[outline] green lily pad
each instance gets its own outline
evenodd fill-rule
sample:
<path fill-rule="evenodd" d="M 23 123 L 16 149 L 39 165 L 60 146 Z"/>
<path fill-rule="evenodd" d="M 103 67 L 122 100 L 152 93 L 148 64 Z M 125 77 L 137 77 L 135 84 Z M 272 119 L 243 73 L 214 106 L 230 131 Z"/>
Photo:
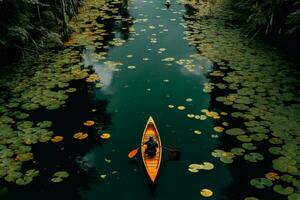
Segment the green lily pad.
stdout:
<path fill-rule="evenodd" d="M 6 177 L 5 175 L 5 180 L 8 182 L 15 182 L 18 178 L 22 177 L 22 173 L 17 171 L 11 170 L 10 169 L 7 173 Z"/>
<path fill-rule="evenodd" d="M 250 184 L 255 187 L 259 189 L 263 189 L 263 188 L 272 186 L 273 184 L 271 180 L 264 178 L 253 178 L 255 179 L 251 179 Z"/>
<path fill-rule="evenodd" d="M 24 178 L 19 178 L 16 180 L 16 184 L 19 185 L 25 185 L 31 183 L 33 181 L 32 177 L 22 177 Z"/>
<path fill-rule="evenodd" d="M 254 197 L 247 197 L 243 200 L 260 200 L 258 198 Z"/>
<path fill-rule="evenodd" d="M 230 128 L 232 129 L 227 129 L 226 132 L 226 134 L 235 136 L 240 135 L 246 134 L 244 133 L 246 132 L 242 129 L 238 128 Z"/>
<path fill-rule="evenodd" d="M 288 200 L 300 200 L 300 193 L 295 193 L 291 194 L 288 196 Z"/>
<path fill-rule="evenodd" d="M 41 128 L 50 128 L 52 126 L 52 122 L 50 121 L 44 121 L 42 122 L 38 122 L 37 125 L 38 126 Z"/>
<path fill-rule="evenodd" d="M 249 106 L 242 104 L 233 104 L 232 107 L 237 109 L 240 110 L 248 110 L 249 108 Z"/>
<path fill-rule="evenodd" d="M 276 155 L 280 155 L 280 152 L 283 150 L 279 147 L 270 147 L 268 150 L 269 152 Z"/>
<path fill-rule="evenodd" d="M 256 148 L 257 147 L 252 144 L 254 143 L 243 143 L 242 146 L 244 149 L 249 150 L 255 150 Z"/>
<path fill-rule="evenodd" d="M 56 172 L 52 175 L 54 176 L 62 178 L 66 178 L 70 176 L 69 175 L 68 172 L 64 171 L 60 171 Z"/>
<path fill-rule="evenodd" d="M 281 172 L 285 173 L 289 173 L 293 175 L 297 175 L 298 174 L 298 170 L 296 166 L 296 162 L 297 163 L 294 159 L 282 156 L 278 158 L 273 160 L 272 162 L 273 164 L 273 168 Z"/>
<path fill-rule="evenodd" d="M 50 180 L 53 182 L 58 183 L 63 181 L 63 178 L 59 177 L 55 177 Z"/>
<path fill-rule="evenodd" d="M 220 161 L 227 164 L 233 163 L 233 159 L 232 158 L 222 157 L 221 156 Z"/>
<path fill-rule="evenodd" d="M 264 159 L 263 155 L 262 155 L 258 153 L 252 152 L 253 153 L 246 154 L 244 155 L 244 159 L 250 162 L 257 162 Z"/>
<path fill-rule="evenodd" d="M 270 141 L 269 142 L 272 144 L 281 144 L 282 142 L 282 140 L 278 138 L 272 138 L 268 140 Z"/>
<path fill-rule="evenodd" d="M 244 142 L 250 142 L 252 140 L 249 136 L 245 135 L 238 135 L 237 138 L 239 141 Z"/>
<path fill-rule="evenodd" d="M 281 175 L 280 178 L 281 180 L 288 183 L 292 183 L 293 179 L 294 180 L 293 176 L 292 176 L 288 174 L 283 174 L 285 175 Z"/>
<path fill-rule="evenodd" d="M 21 106 L 21 107 L 26 110 L 30 110 L 28 111 L 32 110 L 35 110 L 39 108 L 39 105 L 34 103 L 26 103 Z"/>
<path fill-rule="evenodd" d="M 294 192 L 294 188 L 293 187 L 289 187 L 288 185 L 288 187 L 284 187 L 280 185 L 275 185 L 273 188 L 274 191 L 282 195 L 289 195 L 293 193 Z"/>
<path fill-rule="evenodd" d="M 269 138 L 268 137 L 266 134 L 260 133 L 256 133 L 258 134 L 251 134 L 250 137 L 252 140 L 257 141 L 262 141 Z"/>
<path fill-rule="evenodd" d="M 244 149 L 240 148 L 232 148 L 231 151 L 232 153 L 238 156 L 240 156 L 244 155 L 245 151 Z"/>

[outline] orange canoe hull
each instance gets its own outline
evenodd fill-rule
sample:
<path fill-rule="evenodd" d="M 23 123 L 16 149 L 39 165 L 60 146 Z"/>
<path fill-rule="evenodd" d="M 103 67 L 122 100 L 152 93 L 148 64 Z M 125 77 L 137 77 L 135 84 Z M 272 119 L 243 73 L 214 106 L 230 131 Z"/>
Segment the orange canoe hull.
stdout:
<path fill-rule="evenodd" d="M 150 116 L 145 127 L 141 143 L 141 147 L 142 153 L 141 153 L 144 165 L 149 178 L 152 183 L 155 183 L 160 167 L 162 155 L 162 147 L 160 138 L 158 130 L 152 117 Z M 157 143 L 158 147 L 155 155 L 151 156 L 147 155 L 145 152 L 147 145 L 144 145 L 145 141 L 146 143 L 151 135 Z"/>

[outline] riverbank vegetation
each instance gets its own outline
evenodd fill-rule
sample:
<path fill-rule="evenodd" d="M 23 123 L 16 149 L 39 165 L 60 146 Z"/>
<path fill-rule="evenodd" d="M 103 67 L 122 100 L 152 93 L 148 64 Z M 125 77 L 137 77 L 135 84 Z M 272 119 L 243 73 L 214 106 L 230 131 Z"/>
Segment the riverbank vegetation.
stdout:
<path fill-rule="evenodd" d="M 69 20 L 77 11 L 77 9 L 81 2 L 81 0 L 69 0 L 71 1 L 59 0 L 52 1 L 48 0 L 4 0 L 0 2 L 0 46 L 1 56 L 0 56 L 2 64 L 9 63 L 22 54 L 30 55 L 39 53 L 42 50 L 60 47 L 64 44 L 62 41 L 69 35 L 70 29 L 67 24 Z"/>
<path fill-rule="evenodd" d="M 270 0 L 261 1 L 249 0 L 236 0 L 234 1 L 230 1 L 231 8 L 235 11 L 235 18 L 245 25 L 249 31 L 249 35 L 254 36 L 258 34 L 261 34 L 277 36 L 279 35 L 287 37 L 292 37 L 296 39 L 300 39 L 300 0 L 276 0 L 278 1 Z"/>
<path fill-rule="evenodd" d="M 270 42 L 274 46 L 278 47 L 297 59 L 297 52 L 299 52 L 300 34 L 300 0 L 290 0 L 284 1 L 280 0 L 276 1 L 270 0 L 265 1 L 245 0 L 214 0 L 198 1 L 200 0 L 192 1 L 185 1 L 205 17 L 221 16 L 229 22 L 242 27 L 247 36 L 252 39 L 260 37 L 266 42 Z M 207 8 L 203 10 L 199 9 L 201 7 Z"/>

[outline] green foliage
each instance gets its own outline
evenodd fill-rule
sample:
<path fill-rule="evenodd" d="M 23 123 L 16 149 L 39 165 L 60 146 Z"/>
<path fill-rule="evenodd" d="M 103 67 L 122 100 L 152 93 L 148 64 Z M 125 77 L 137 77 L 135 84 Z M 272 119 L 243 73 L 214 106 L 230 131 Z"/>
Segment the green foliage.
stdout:
<path fill-rule="evenodd" d="M 288 34 L 294 36 L 299 37 L 300 33 L 300 0 L 266 0 L 262 1 L 250 0 L 236 0 L 231 2 L 232 7 L 236 14 L 236 19 L 241 20 L 242 22 L 247 24 L 247 27 L 251 35 L 255 36 L 259 33 L 263 33 L 267 35 L 275 35 Z"/>
<path fill-rule="evenodd" d="M 69 19 L 75 14 L 77 7 L 82 0 L 74 0 L 70 1 L 62 0 L 53 1 L 43 0 L 4 0 L 0 2 L 0 51 L 5 52 L 9 49 L 11 55 L 18 51 L 20 52 L 34 54 L 44 49 L 48 49 L 60 47 L 62 46 L 61 37 L 67 38 L 66 37 L 69 31 L 66 20 L 64 19 Z M 5 54 L 0 59 L 6 59 Z"/>

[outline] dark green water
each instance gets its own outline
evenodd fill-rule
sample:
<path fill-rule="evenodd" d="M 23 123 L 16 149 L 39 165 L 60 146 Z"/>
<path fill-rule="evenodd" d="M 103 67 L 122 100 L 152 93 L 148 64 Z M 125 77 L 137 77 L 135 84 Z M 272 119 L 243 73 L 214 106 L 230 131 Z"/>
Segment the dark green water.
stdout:
<path fill-rule="evenodd" d="M 8 189 L 3 199 L 9 200 L 22 199 L 70 199 L 74 200 L 119 199 L 207 199 L 199 194 L 202 189 L 207 188 L 213 191 L 212 200 L 247 200 L 277 200 L 297 198 L 299 185 L 298 150 L 300 115 L 298 80 L 289 62 L 277 51 L 259 42 L 251 43 L 235 25 L 227 21 L 231 16 L 222 5 L 218 5 L 214 16 L 210 14 L 201 15 L 189 6 L 173 1 L 168 10 L 162 1 L 130 1 L 126 8 L 126 2 L 94 0 L 87 0 L 76 18 L 70 21 L 75 31 L 63 50 L 45 53 L 36 60 L 26 59 L 9 68 L 10 73 L 1 72 L 0 85 L 1 89 L 0 122 L 0 179 L 0 188 Z M 153 116 L 159 129 L 163 146 L 181 150 L 181 158 L 173 161 L 170 152 L 164 150 L 160 173 L 154 189 L 149 185 L 140 155 L 130 161 L 127 157 L 128 153 L 139 146 L 145 124 L 149 116 Z M 194 173 L 188 170 L 189 164 L 212 162 L 215 168 Z M 220 119 L 213 119 L 207 112 L 208 119 L 198 120 L 203 109 L 220 113 Z M 60 182 L 53 181 L 53 177 L 58 171 L 68 175 Z M 76 140 L 73 135 L 78 132 L 86 132 L 89 136 L 83 140 Z M 93 73 L 98 74 L 100 81 L 89 83 Z M 111 138 L 107 140 L 100 139 L 101 133 L 111 133 Z M 95 125 L 91 127 L 83 124 L 88 120 L 95 120 Z M 278 175 L 276 180 L 267 180 L 269 173 Z M 64 136 L 61 142 L 51 140 L 55 136 Z M 177 106 L 184 106 L 186 110 L 178 110 Z M 28 170 L 35 171 L 27 176 Z"/>
<path fill-rule="evenodd" d="M 184 24 L 182 17 L 185 11 L 183 5 L 172 1 L 172 6 L 167 10 L 162 1 L 132 1 L 128 7 L 130 15 L 136 19 L 148 19 L 143 22 L 138 22 L 133 25 L 137 35 L 131 35 L 129 40 L 123 46 L 111 48 L 108 52 L 108 60 L 124 64 L 118 67 L 120 71 L 111 70 L 103 64 L 103 61 L 99 62 L 89 59 L 94 49 L 88 49 L 84 52 L 86 66 L 92 65 L 101 78 L 105 86 L 101 89 L 96 89 L 93 96 L 98 100 L 108 100 L 107 112 L 111 113 L 112 123 L 105 132 L 111 133 L 112 138 L 102 146 L 94 148 L 90 153 L 86 154 L 85 158 L 91 166 L 95 168 L 102 174 L 107 174 L 106 178 L 90 185 L 88 189 L 81 190 L 83 199 L 138 199 L 201 199 L 199 192 L 202 188 L 209 188 L 213 190 L 215 196 L 210 199 L 222 199 L 226 195 L 221 192 L 232 180 L 226 167 L 211 156 L 212 150 L 218 146 L 218 139 L 212 138 L 213 123 L 211 119 L 203 121 L 187 118 L 187 113 L 201 114 L 200 110 L 209 107 L 210 101 L 210 96 L 202 91 L 207 79 L 203 70 L 197 69 L 192 74 L 181 66 L 176 64 L 168 66 L 161 60 L 168 57 L 179 59 L 187 59 L 197 51 L 193 46 L 189 46 L 183 38 L 185 29 L 182 25 Z M 138 147 L 146 120 L 150 115 L 154 117 L 161 135 L 163 145 L 180 149 L 182 154 L 180 161 L 168 161 L 168 152 L 164 152 L 164 158 L 155 191 L 151 193 L 139 154 L 135 164 L 128 163 L 127 153 L 132 149 Z M 187 170 L 189 164 L 205 162 L 206 160 L 215 164 L 215 169 L 211 171 L 203 171 L 193 174 Z M 186 106 L 186 110 L 182 111 L 168 108 L 169 104 Z M 204 60 L 202 64 L 208 69 L 212 66 Z M 199 128 L 203 133 L 199 135 L 192 133 Z M 149 38 L 156 38 L 158 43 L 151 43 Z M 166 48 L 164 52 L 158 54 L 159 48 Z M 134 65 L 136 69 L 127 69 L 128 65 Z M 192 98 L 193 102 L 186 102 L 185 98 Z M 105 159 L 111 159 L 111 163 L 106 163 Z M 117 171 L 117 174 L 111 175 L 111 171 Z M 146 57 L 150 60 L 142 60 Z"/>

